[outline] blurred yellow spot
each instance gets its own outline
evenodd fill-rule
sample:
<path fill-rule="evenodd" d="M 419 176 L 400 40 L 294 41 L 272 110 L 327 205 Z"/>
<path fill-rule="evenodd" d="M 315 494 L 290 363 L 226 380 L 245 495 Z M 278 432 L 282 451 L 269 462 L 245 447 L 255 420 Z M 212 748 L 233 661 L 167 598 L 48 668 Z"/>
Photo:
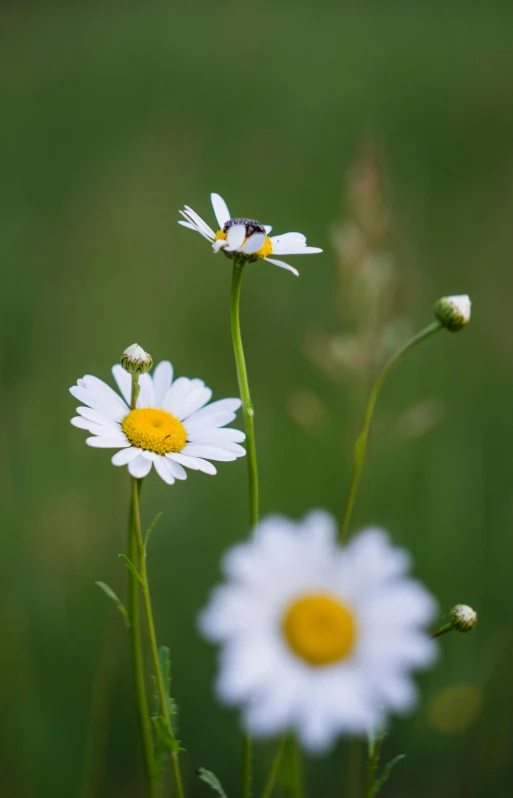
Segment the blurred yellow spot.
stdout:
<path fill-rule="evenodd" d="M 481 692 L 474 686 L 467 684 L 458 684 L 442 690 L 435 696 L 428 709 L 428 723 L 439 732 L 449 734 L 463 732 L 470 728 L 476 720 L 482 709 L 482 699 Z"/>
<path fill-rule="evenodd" d="M 286 405 L 288 413 L 292 419 L 309 433 L 313 433 L 320 432 L 328 421 L 328 412 L 325 406 L 319 398 L 315 394 L 308 390 L 304 389 L 297 389 L 288 396 Z"/>
<path fill-rule="evenodd" d="M 294 653 L 311 665 L 316 666 L 323 666 L 331 664 L 343 658 L 352 650 L 356 635 L 356 624 L 350 609 L 331 596 L 320 594 L 308 594 L 300 597 L 289 606 L 283 618 L 283 631 L 288 644 Z"/>
<path fill-rule="evenodd" d="M 162 455 L 171 452 L 181 452 L 187 441 L 187 435 L 185 429 L 180 421 L 168 412 L 158 409 L 146 408 L 148 409 L 134 409 L 124 419 L 121 426 L 128 439 L 133 446 Z"/>
<path fill-rule="evenodd" d="M 226 240 L 227 238 L 227 233 L 226 233 L 221 229 L 217 231 L 215 235 L 215 240 Z"/>

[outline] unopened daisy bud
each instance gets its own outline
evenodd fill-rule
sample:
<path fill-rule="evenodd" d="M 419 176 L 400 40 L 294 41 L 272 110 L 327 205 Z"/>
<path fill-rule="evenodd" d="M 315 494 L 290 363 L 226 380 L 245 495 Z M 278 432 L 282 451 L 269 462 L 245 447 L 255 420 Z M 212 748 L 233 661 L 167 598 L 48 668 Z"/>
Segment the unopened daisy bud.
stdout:
<path fill-rule="evenodd" d="M 451 622 L 454 629 L 463 633 L 468 632 L 474 629 L 477 623 L 477 614 L 471 607 L 462 604 L 458 604 L 450 611 L 449 616 Z"/>
<path fill-rule="evenodd" d="M 439 320 L 444 327 L 453 332 L 458 331 L 467 325 L 470 320 L 471 314 L 471 301 L 469 295 L 453 295 L 455 296 L 444 297 L 438 300 L 434 308 L 435 317 Z"/>
<path fill-rule="evenodd" d="M 131 374 L 143 374 L 149 371 L 153 365 L 153 361 L 151 355 L 147 353 L 137 344 L 133 344 L 126 349 L 121 356 L 120 363 L 125 370 Z"/>

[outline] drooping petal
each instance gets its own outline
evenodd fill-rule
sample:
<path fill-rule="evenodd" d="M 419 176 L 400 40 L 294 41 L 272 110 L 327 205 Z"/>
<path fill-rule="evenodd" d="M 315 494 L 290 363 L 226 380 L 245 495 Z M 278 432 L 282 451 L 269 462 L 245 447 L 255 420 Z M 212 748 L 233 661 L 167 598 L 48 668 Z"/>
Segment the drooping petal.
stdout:
<path fill-rule="evenodd" d="M 158 474 L 164 482 L 170 485 L 174 484 L 175 478 L 169 469 L 167 460 L 163 457 L 159 457 L 154 463 L 155 468 Z"/>
<path fill-rule="evenodd" d="M 137 479 L 144 478 L 148 474 L 151 469 L 152 465 L 152 461 L 146 458 L 142 454 L 136 458 L 128 463 L 128 470 L 132 477 L 139 478 Z"/>
<path fill-rule="evenodd" d="M 286 263 L 280 260 L 273 259 L 266 256 L 265 260 L 277 266 L 292 272 L 295 276 L 299 276 L 298 270 Z"/>
<path fill-rule="evenodd" d="M 123 449 L 118 452 L 111 458 L 111 462 L 116 466 L 122 466 L 126 465 L 131 461 L 137 457 L 142 454 L 142 450 L 136 447 L 132 447 Z"/>
<path fill-rule="evenodd" d="M 215 475 L 217 471 L 214 465 L 207 461 L 201 458 L 186 455 L 182 453 L 170 453 L 165 457 L 193 470 L 199 470 L 210 475 Z"/>

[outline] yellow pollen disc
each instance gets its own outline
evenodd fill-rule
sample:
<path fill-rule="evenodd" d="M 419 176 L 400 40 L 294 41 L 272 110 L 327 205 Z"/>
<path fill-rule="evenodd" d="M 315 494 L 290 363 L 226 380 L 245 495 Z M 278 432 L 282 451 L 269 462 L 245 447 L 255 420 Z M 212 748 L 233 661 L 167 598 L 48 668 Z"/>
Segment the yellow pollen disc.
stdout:
<path fill-rule="evenodd" d="M 296 655 L 312 666 L 324 666 L 332 664 L 347 656 L 353 648 L 356 636 L 356 623 L 351 610 L 329 595 L 317 594 L 307 594 L 294 601 L 288 608 L 283 616 L 282 629 L 289 646 Z"/>
<path fill-rule="evenodd" d="M 215 235 L 215 240 L 226 240 L 227 238 L 227 233 L 226 233 L 221 229 L 217 231 Z"/>
<path fill-rule="evenodd" d="M 134 409 L 125 417 L 121 425 L 124 432 L 131 444 L 136 447 L 162 455 L 171 452 L 181 452 L 187 441 L 187 434 L 181 422 L 171 414 L 161 409 L 146 408 L 148 409 Z"/>
<path fill-rule="evenodd" d="M 272 254 L 272 244 L 269 236 L 267 236 L 265 241 L 261 248 L 256 253 L 259 258 L 265 258 Z"/>

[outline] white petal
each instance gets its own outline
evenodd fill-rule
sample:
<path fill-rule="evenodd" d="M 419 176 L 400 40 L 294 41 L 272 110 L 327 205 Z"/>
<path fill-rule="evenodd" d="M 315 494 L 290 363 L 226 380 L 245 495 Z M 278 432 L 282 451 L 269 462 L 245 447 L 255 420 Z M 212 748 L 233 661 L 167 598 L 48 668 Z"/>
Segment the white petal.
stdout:
<path fill-rule="evenodd" d="M 249 237 L 242 248 L 242 252 L 246 254 L 253 254 L 260 250 L 264 243 L 266 239 L 266 234 L 258 232 L 255 232 Z"/>
<path fill-rule="evenodd" d="M 195 444 L 189 443 L 185 445 L 182 451 L 185 454 L 196 457 L 220 461 L 233 461 L 239 456 L 220 448 L 212 446 L 202 446 Z"/>
<path fill-rule="evenodd" d="M 136 478 L 144 478 L 149 472 L 151 470 L 152 464 L 151 460 L 148 459 L 141 455 L 128 463 L 128 470 L 131 475 Z"/>
<path fill-rule="evenodd" d="M 173 415 L 177 416 L 178 411 L 184 399 L 193 388 L 199 387 L 198 385 L 192 386 L 193 381 L 186 377 L 180 377 L 175 380 L 166 394 L 163 401 L 162 406 L 165 410 Z M 198 381 L 202 385 L 204 384 L 200 381 Z"/>
<path fill-rule="evenodd" d="M 165 458 L 161 457 L 154 462 L 155 469 L 164 482 L 170 485 L 174 484 L 175 479 L 168 467 L 168 464 Z"/>
<path fill-rule="evenodd" d="M 221 249 L 227 247 L 228 243 L 225 239 L 219 239 L 213 242 L 212 248 L 214 252 L 215 253 L 216 253 Z"/>
<path fill-rule="evenodd" d="M 188 436 L 195 436 L 206 431 L 221 427 L 234 421 L 236 417 L 234 413 L 224 412 L 211 414 L 207 417 L 196 420 L 196 414 L 194 414 L 189 418 L 183 421 L 183 425 L 186 431 Z"/>
<path fill-rule="evenodd" d="M 245 433 L 239 430 L 231 428 L 209 428 L 205 426 L 195 432 L 188 435 L 188 440 L 195 442 L 208 435 L 208 439 L 219 444 L 227 441 L 241 443 L 246 439 Z"/>
<path fill-rule="evenodd" d="M 227 234 L 227 244 L 226 251 L 231 251 L 240 250 L 241 247 L 246 237 L 246 225 L 234 225 L 229 228 Z"/>
<path fill-rule="evenodd" d="M 185 212 L 181 212 L 185 219 L 196 225 L 199 232 L 203 234 L 211 240 L 213 240 L 215 236 L 214 232 L 211 228 L 193 209 L 186 205 L 185 208 Z"/>
<path fill-rule="evenodd" d="M 187 419 L 187 424 L 194 423 L 208 419 L 220 414 L 228 413 L 233 414 L 240 408 L 242 403 L 240 399 L 236 398 L 228 398 L 213 402 L 206 407 L 196 412 Z"/>
<path fill-rule="evenodd" d="M 214 447 L 236 455 L 238 457 L 244 456 L 246 453 L 245 449 L 237 443 L 216 438 L 215 435 L 209 435 L 205 434 L 205 436 L 199 437 L 194 441 L 194 445 L 201 446 Z"/>
<path fill-rule="evenodd" d="M 78 416 L 71 419 L 72 426 L 87 430 L 92 434 L 115 439 L 126 440 L 126 436 L 120 427 L 113 422 L 106 424 L 97 424 L 81 416 Z"/>
<path fill-rule="evenodd" d="M 272 226 L 270 225 L 264 225 L 264 227 L 268 236 L 271 231 L 272 231 Z"/>
<path fill-rule="evenodd" d="M 271 242 L 273 246 L 273 252 L 277 252 L 283 246 L 304 247 L 306 244 L 306 238 L 303 234 L 296 232 L 291 232 L 271 237 Z"/>
<path fill-rule="evenodd" d="M 86 439 L 86 443 L 90 446 L 96 448 L 126 448 L 131 446 L 130 442 L 125 438 L 124 442 L 121 438 L 115 438 L 100 436 L 92 437 Z"/>
<path fill-rule="evenodd" d="M 177 416 L 180 420 L 186 419 L 200 409 L 209 402 L 212 397 L 212 390 L 206 387 L 202 383 L 202 387 L 197 388 L 184 397 L 180 405 L 179 412 Z"/>
<path fill-rule="evenodd" d="M 118 387 L 128 406 L 130 408 L 131 400 L 132 380 L 130 374 L 119 364 L 117 364 L 112 367 L 112 373 Z"/>
<path fill-rule="evenodd" d="M 108 416 L 93 409 L 88 407 L 79 407 L 75 408 L 80 415 L 98 425 L 113 428 L 117 430 L 121 429 L 120 424 Z"/>
<path fill-rule="evenodd" d="M 86 389 L 102 397 L 107 401 L 112 403 L 116 406 L 121 408 L 126 412 L 128 408 L 126 404 L 120 396 L 108 385 L 103 381 L 92 375 L 85 375 L 83 379 L 85 384 Z"/>
<path fill-rule="evenodd" d="M 189 222 L 181 221 L 183 220 L 178 220 L 178 224 L 179 224 L 194 231 L 199 233 L 201 235 L 207 240 L 211 242 L 213 239 L 201 230 L 195 225 Z"/>
<path fill-rule="evenodd" d="M 215 215 L 220 229 L 222 229 L 226 223 L 231 217 L 226 203 L 220 195 L 216 193 L 211 193 L 211 200 Z"/>
<path fill-rule="evenodd" d="M 142 450 L 136 447 L 131 447 L 123 449 L 118 452 L 112 457 L 111 462 L 116 466 L 122 466 L 126 465 L 141 454 L 142 454 Z"/>
<path fill-rule="evenodd" d="M 171 453 L 167 455 L 168 459 L 173 460 L 192 470 L 199 470 L 210 475 L 215 475 L 217 471 L 214 465 L 209 462 L 200 458 L 190 456 L 179 453 Z"/>
<path fill-rule="evenodd" d="M 175 479 L 183 480 L 187 479 L 187 473 L 181 464 L 180 464 L 175 460 L 170 458 L 166 458 L 166 464 L 171 473 Z"/>
<path fill-rule="evenodd" d="M 128 408 L 120 405 L 83 387 L 76 386 L 70 387 L 70 393 L 77 399 L 85 405 L 100 412 L 112 420 L 120 422 L 124 419 L 128 412 Z"/>
<path fill-rule="evenodd" d="M 161 408 L 168 392 L 171 387 L 173 375 L 173 369 L 172 364 L 168 361 L 161 361 L 156 367 L 153 373 L 153 381 L 154 399 L 155 407 Z"/>
<path fill-rule="evenodd" d="M 137 399 L 136 408 L 143 408 L 154 407 L 154 393 L 152 379 L 148 372 L 140 376 L 139 383 L 140 391 Z"/>
<path fill-rule="evenodd" d="M 272 264 L 290 271 L 295 275 L 299 276 L 298 270 L 282 261 L 266 257 L 264 259 Z"/>

